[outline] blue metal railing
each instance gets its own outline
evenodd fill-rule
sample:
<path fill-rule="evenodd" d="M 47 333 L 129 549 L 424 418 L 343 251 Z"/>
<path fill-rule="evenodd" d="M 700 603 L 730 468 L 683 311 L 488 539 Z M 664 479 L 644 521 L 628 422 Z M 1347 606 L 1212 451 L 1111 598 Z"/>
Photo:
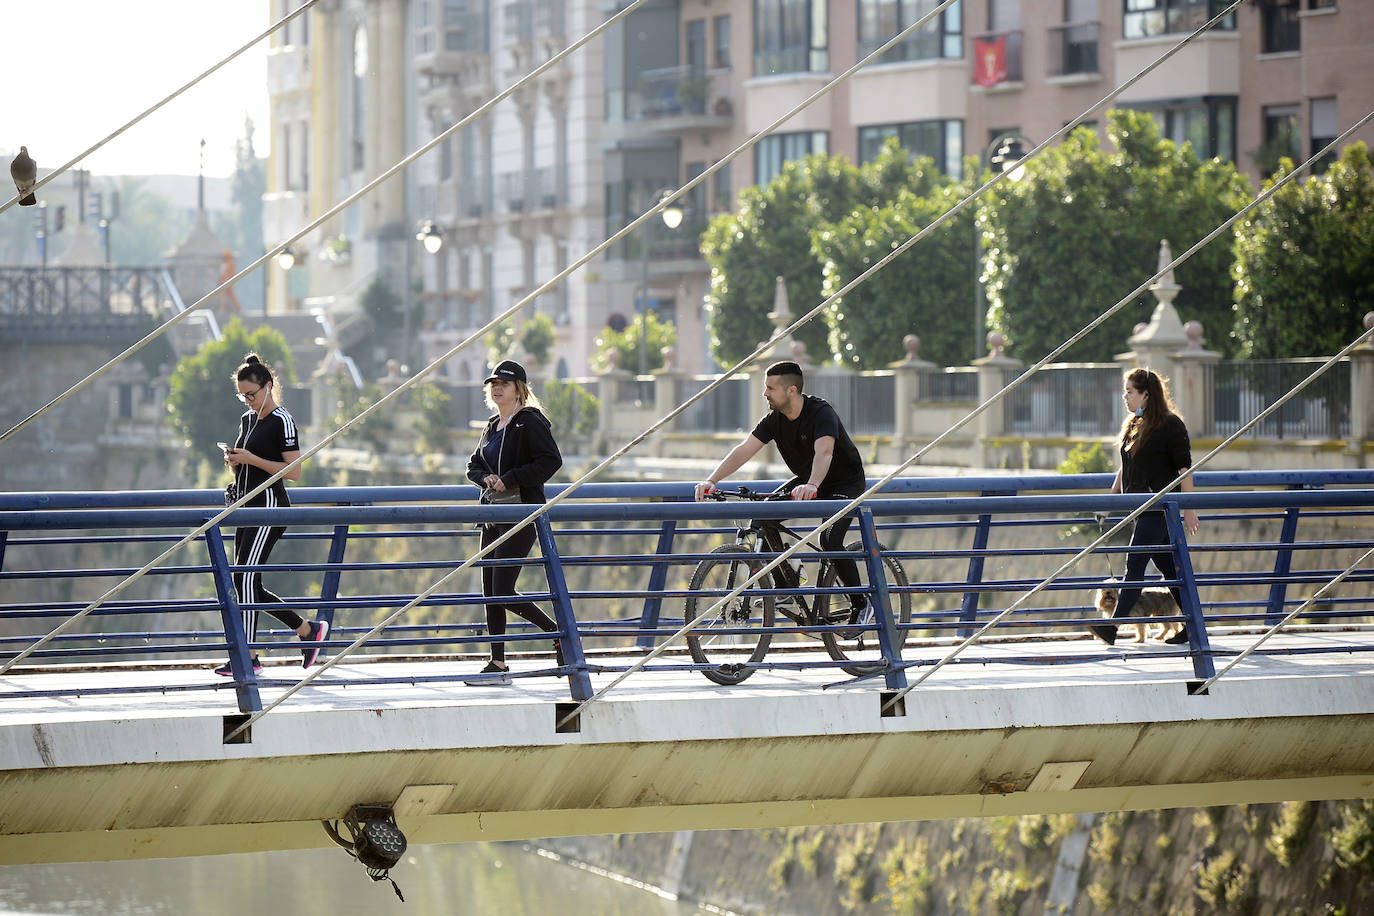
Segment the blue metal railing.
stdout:
<path fill-rule="evenodd" d="M 950 641 L 968 635 L 1094 538 L 1100 516 L 1119 518 L 1144 501 L 1140 495 L 1109 495 L 1111 474 L 899 479 L 860 509 L 852 533 L 877 615 L 865 670 L 899 689 L 910 667 L 934 664 Z M 690 572 L 714 548 L 735 538 L 738 517 L 789 518 L 800 532 L 844 503 L 696 504 L 686 483 L 590 484 L 536 521 L 541 553 L 524 561 L 526 598 L 549 608 L 559 632 L 547 635 L 515 621 L 502 639 L 515 653 L 517 677 L 566 676 L 575 700 L 591 697 L 591 676 L 625 670 L 649 648 L 681 628 Z M 1199 472 L 1196 491 L 1162 501 L 1179 571 L 1178 585 L 1191 641 L 1183 646 L 1156 644 L 1132 652 L 1182 660 L 1188 677 L 1211 677 L 1215 660 L 1243 650 L 1215 638 L 1274 623 L 1369 547 L 1374 501 L 1374 471 Z M 474 487 L 295 488 L 290 509 L 238 509 L 223 525 L 282 525 L 289 530 L 269 563 L 257 567 L 294 612 L 332 622 L 327 651 L 342 649 L 476 551 L 477 523 L 523 519 L 530 506 L 477 506 Z M 216 490 L 0 493 L 0 665 L 88 605 L 217 510 Z M 264 618 L 258 642 L 248 643 L 242 629 L 225 529 L 216 525 L 194 544 L 11 669 L 4 690 L 52 696 L 26 686 L 24 672 L 120 661 L 201 666 L 228 657 L 236 673 L 230 685 L 208 673 L 200 689 L 233 688 L 242 711 L 258 711 L 262 684 L 285 685 L 274 664 L 255 676 L 248 657 L 256 651 L 300 648 Z M 1061 642 L 1047 653 L 1040 641 L 1026 643 L 1024 658 L 1063 665 L 1123 653 L 1120 646 L 1064 655 L 1064 637 L 1080 639 L 1095 612 L 1091 592 L 1124 562 L 1125 540 L 1109 544 L 990 631 L 988 638 L 1033 636 Z M 359 661 L 448 659 L 483 652 L 487 644 L 477 572 L 432 595 L 360 650 Z M 1347 652 L 1374 648 L 1358 629 L 1374 618 L 1374 572 L 1356 569 L 1347 588 L 1294 622 L 1323 626 L 1323 640 L 1262 651 Z M 837 627 L 784 622 L 771 628 L 772 651 L 748 667 L 837 671 L 843 664 L 807 651 Z M 803 554 L 810 581 L 801 588 L 759 587 L 763 595 L 844 594 L 843 586 L 818 589 L 817 563 L 836 554 Z M 458 681 L 450 666 L 411 665 L 397 682 Z M 1214 536 L 1190 545 L 1182 532 L 1180 510 L 1197 508 Z M 702 670 L 679 651 L 652 660 L 653 670 Z M 903 565 L 909 585 L 878 574 L 885 558 Z M 323 674 L 328 683 L 350 683 L 357 670 L 337 666 Z M 548 661 L 553 636 L 560 638 L 565 664 Z M 892 612 L 899 598 L 911 605 L 909 622 Z M 720 597 L 699 592 L 701 609 Z M 975 652 L 960 662 L 986 661 Z"/>

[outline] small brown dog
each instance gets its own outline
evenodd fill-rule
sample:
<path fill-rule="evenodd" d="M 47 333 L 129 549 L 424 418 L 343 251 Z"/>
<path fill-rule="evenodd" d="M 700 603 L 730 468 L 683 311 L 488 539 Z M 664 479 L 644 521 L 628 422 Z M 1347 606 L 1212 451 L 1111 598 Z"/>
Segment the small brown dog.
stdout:
<path fill-rule="evenodd" d="M 1143 589 L 1131 612 L 1131 617 L 1157 617 L 1178 616 L 1181 612 L 1170 591 L 1165 588 L 1149 587 Z M 1095 605 L 1109 619 L 1116 609 L 1119 596 L 1119 586 L 1111 586 L 1098 589 L 1096 594 Z M 1163 640 L 1178 634 L 1182 629 L 1182 623 L 1175 621 L 1160 622 L 1160 630 L 1154 638 Z M 1146 636 L 1147 624 L 1122 624 L 1123 627 L 1134 627 L 1137 633 L 1136 642 L 1143 642 Z"/>

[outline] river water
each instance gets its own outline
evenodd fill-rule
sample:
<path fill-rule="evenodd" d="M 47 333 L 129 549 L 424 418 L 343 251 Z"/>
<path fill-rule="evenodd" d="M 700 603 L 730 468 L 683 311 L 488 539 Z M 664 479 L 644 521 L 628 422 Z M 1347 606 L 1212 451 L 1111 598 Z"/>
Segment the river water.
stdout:
<path fill-rule="evenodd" d="M 0 915 L 41 914 L 48 916 L 241 916 L 245 913 L 289 913 L 293 916 L 373 916 L 390 913 L 412 916 L 446 916 L 457 913 L 537 914 L 594 913 L 600 916 L 681 916 L 703 912 L 697 906 L 664 898 L 653 890 L 551 858 L 530 847 L 512 843 L 473 843 L 411 848 L 392 874 L 406 899 L 402 904 L 387 882 L 374 882 L 341 850 L 307 850 L 179 859 L 0 867 Z"/>

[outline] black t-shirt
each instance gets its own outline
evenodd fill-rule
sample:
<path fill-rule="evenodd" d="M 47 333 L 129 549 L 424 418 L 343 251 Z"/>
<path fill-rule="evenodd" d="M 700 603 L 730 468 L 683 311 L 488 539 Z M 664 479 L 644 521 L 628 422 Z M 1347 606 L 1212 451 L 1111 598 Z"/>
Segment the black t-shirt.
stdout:
<path fill-rule="evenodd" d="M 1172 413 L 1161 426 L 1152 431 L 1130 451 L 1120 449 L 1122 489 L 1124 493 L 1156 493 L 1177 477 L 1180 469 L 1192 467 L 1189 435 L 1182 419 Z"/>
<path fill-rule="evenodd" d="M 825 399 L 803 394 L 803 407 L 796 420 L 789 420 L 777 410 L 770 411 L 756 426 L 751 435 L 763 443 L 774 441 L 787 467 L 803 484 L 809 480 L 815 456 L 815 440 L 827 436 L 834 437 L 835 443 L 830 467 L 818 490 L 818 495 L 823 498 L 840 494 L 850 497 L 859 495 L 866 487 L 863 465 L 859 453 L 832 406 Z"/>
<path fill-rule="evenodd" d="M 259 418 L 255 410 L 249 409 L 240 417 L 240 429 L 234 448 L 244 449 L 259 457 L 270 461 L 283 462 L 285 452 L 299 451 L 296 426 L 290 412 L 279 406 L 265 417 Z M 290 506 L 284 479 L 278 479 L 270 488 L 249 501 L 248 506 Z M 268 473 L 253 465 L 241 464 L 235 471 L 235 481 L 243 493 L 255 488 L 269 477 Z"/>

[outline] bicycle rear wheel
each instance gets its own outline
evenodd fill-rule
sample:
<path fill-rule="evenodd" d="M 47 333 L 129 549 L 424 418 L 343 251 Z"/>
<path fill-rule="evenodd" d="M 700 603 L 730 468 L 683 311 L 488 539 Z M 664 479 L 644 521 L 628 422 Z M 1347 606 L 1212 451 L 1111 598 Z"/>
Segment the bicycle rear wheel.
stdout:
<path fill-rule="evenodd" d="M 816 616 L 822 622 L 854 625 L 855 629 L 833 631 L 822 634 L 824 644 L 832 659 L 841 663 L 841 670 L 856 677 L 869 675 L 885 669 L 877 633 L 873 626 L 877 620 L 871 600 L 857 621 L 849 611 L 851 603 L 846 595 L 821 595 L 816 596 Z M 885 554 L 886 548 L 879 547 L 884 551 L 883 564 L 894 620 L 899 625 L 909 624 L 911 619 L 911 597 L 910 592 L 893 590 L 908 586 L 907 577 L 900 563 Z M 823 565 L 818 584 L 819 588 L 842 587 L 832 560 Z M 861 586 L 866 589 L 870 586 L 867 566 L 861 559 L 858 564 Z M 863 552 L 863 543 L 855 541 L 845 546 L 845 551 Z M 904 645 L 910 630 L 899 630 L 899 637 Z M 845 612 L 841 620 L 838 612 L 842 607 Z M 835 608 L 836 614 L 828 614 L 831 607 Z"/>
<path fill-rule="evenodd" d="M 731 599 L 686 634 L 686 642 L 695 663 L 714 666 L 701 670 L 704 675 L 717 684 L 730 685 L 741 683 L 754 671 L 746 665 L 762 660 L 767 651 L 774 618 L 774 597 L 756 594 L 755 585 Z M 685 602 L 685 620 L 689 623 L 764 566 L 764 561 L 742 545 L 726 544 L 712 551 L 713 556 L 700 561 L 689 581 L 689 590 L 709 592 L 701 595 L 689 595 Z M 759 585 L 770 588 L 768 576 Z"/>

